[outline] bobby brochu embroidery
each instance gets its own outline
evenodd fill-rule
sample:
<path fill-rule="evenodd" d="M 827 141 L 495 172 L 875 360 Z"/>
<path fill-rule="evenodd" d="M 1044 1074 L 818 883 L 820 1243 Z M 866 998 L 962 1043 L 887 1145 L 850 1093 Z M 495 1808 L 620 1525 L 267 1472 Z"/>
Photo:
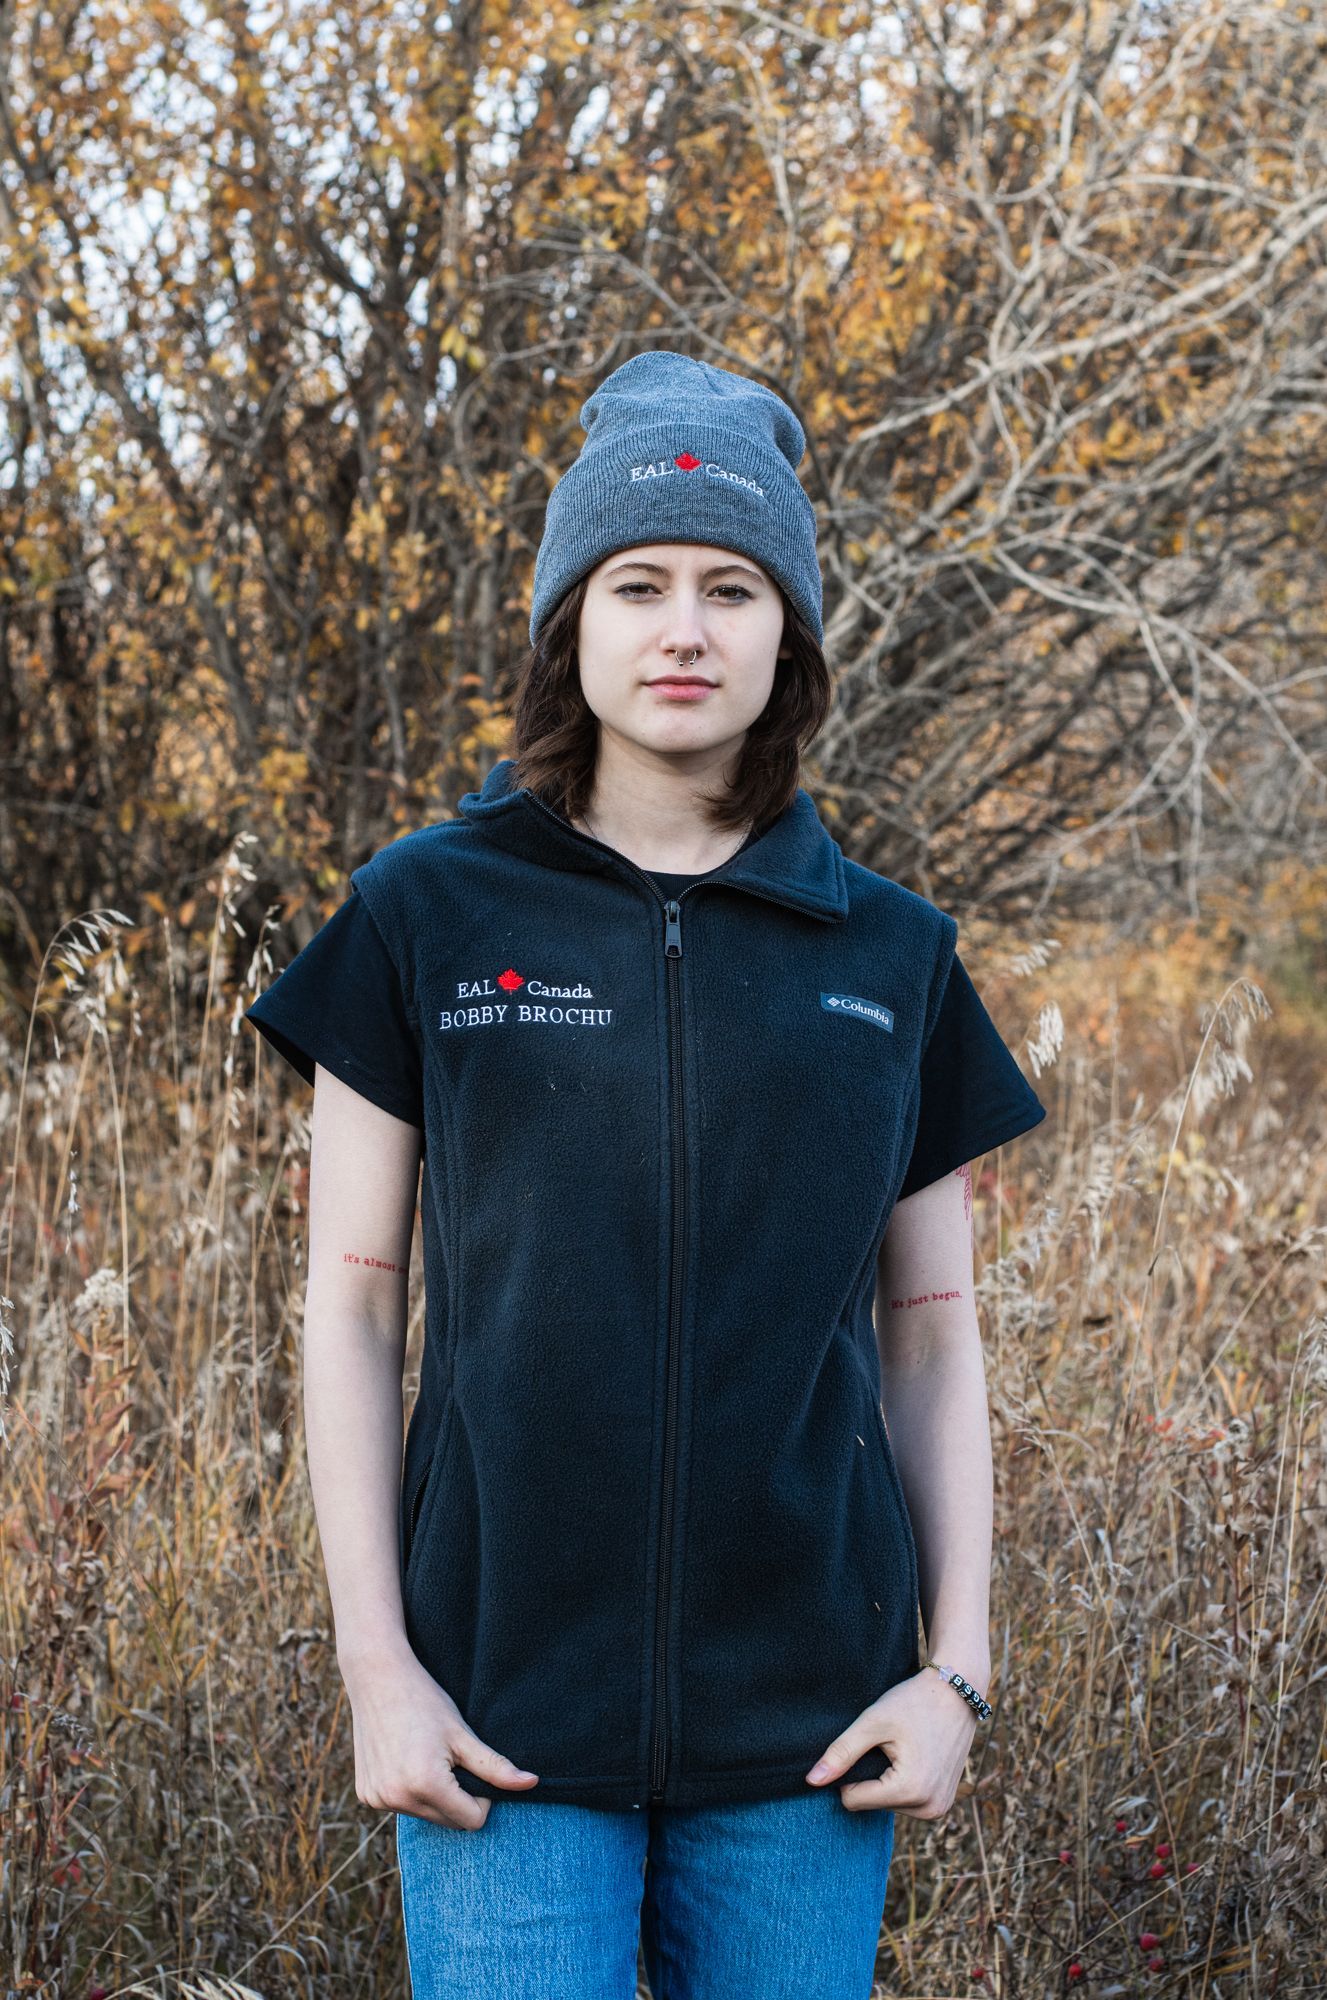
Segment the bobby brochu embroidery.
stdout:
<path fill-rule="evenodd" d="M 594 1000 L 593 990 L 588 984 L 553 985 L 536 978 L 528 978 L 509 966 L 494 979 L 482 978 L 457 981 L 457 1001 L 474 1003 L 439 1010 L 440 1031 L 493 1026 L 526 1025 L 565 1025 L 577 1027 L 603 1027 L 612 1023 L 612 1007 L 548 1004 L 554 1002 Z M 510 997 L 523 989 L 532 999 L 515 1001 Z M 509 997 L 501 1002 L 496 997 L 499 990 Z"/>

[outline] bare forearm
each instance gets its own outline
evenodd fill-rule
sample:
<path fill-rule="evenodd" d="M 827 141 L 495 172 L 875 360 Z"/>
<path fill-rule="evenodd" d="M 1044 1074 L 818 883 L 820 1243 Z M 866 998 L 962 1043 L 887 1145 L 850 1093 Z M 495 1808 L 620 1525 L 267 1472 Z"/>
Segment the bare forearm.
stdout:
<path fill-rule="evenodd" d="M 304 1401 L 309 1468 L 319 1535 L 333 1610 L 338 1661 L 345 1678 L 367 1658 L 407 1646 L 400 1586 L 397 1529 L 402 1439 L 402 1379 L 404 1327 L 397 1333 L 367 1315 L 347 1314 L 344 1303 L 320 1307 L 311 1286 L 305 1321 Z"/>
<path fill-rule="evenodd" d="M 930 1655 L 966 1674 L 983 1692 L 990 1668 L 989 1601 L 993 1525 L 992 1462 L 987 1394 L 975 1309 L 969 1299 L 966 1305 L 948 1302 L 939 1307 L 929 1329 L 920 1324 L 925 1312 L 910 1308 L 907 1330 L 881 1344 L 895 1350 L 881 1368 L 882 1398 L 890 1440 L 908 1504 L 917 1548 L 921 1612 Z"/>

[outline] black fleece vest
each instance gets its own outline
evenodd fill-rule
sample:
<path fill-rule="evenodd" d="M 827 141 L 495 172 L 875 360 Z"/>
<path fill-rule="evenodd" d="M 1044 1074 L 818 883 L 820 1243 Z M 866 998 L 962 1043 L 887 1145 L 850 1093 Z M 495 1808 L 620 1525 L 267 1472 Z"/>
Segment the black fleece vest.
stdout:
<path fill-rule="evenodd" d="M 672 899 L 634 864 L 510 782 L 505 759 L 451 819 L 400 838 L 354 871 L 353 894 L 247 1015 L 308 1078 L 317 1060 L 425 1134 L 421 1207 L 426 1323 L 419 1392 L 407 1433 L 399 1513 L 402 1595 L 410 1645 L 485 1742 L 541 1776 L 530 1791 L 508 1792 L 458 1767 L 458 1783 L 476 1796 L 630 1809 L 801 1796 L 814 1759 L 866 1705 L 919 1667 L 916 1547 L 882 1412 L 873 1309 L 877 1255 L 895 1200 L 1034 1125 L 1044 1114 L 955 957 L 956 923 L 925 899 L 844 857 L 804 789 L 766 831 Z M 888 1760 L 879 1748 L 863 1755 L 838 1782 L 879 1775 Z"/>

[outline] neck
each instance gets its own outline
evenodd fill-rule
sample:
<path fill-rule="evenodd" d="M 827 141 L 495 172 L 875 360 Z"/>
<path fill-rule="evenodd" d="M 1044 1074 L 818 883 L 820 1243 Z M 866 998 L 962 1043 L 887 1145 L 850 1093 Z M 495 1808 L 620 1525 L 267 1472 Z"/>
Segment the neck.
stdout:
<path fill-rule="evenodd" d="M 706 794 L 720 795 L 727 781 L 725 769 L 734 746 L 720 746 L 687 759 L 666 760 L 628 745 L 620 750 L 601 734 L 594 788 L 587 815 L 576 824 L 645 870 L 703 873 L 719 865 L 739 850 L 750 828 L 718 829 L 709 822 L 703 800 Z"/>

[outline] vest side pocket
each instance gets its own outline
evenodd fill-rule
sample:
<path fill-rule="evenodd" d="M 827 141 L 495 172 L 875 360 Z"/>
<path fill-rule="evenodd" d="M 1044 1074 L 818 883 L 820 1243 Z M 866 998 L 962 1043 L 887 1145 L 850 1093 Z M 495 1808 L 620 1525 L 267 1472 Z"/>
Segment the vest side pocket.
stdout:
<path fill-rule="evenodd" d="M 430 1493 L 439 1483 L 435 1475 L 440 1469 L 452 1433 L 455 1397 L 449 1391 L 435 1442 L 424 1471 L 413 1496 L 406 1540 L 406 1554 L 403 1575 L 403 1593 L 408 1594 L 410 1577 L 426 1524 L 425 1503 Z"/>
<path fill-rule="evenodd" d="M 884 1460 L 887 1477 L 894 1492 L 899 1520 L 905 1538 L 909 1567 L 910 1597 L 914 1651 L 913 1672 L 920 1671 L 920 1653 L 916 1638 L 919 1600 L 917 1553 L 910 1515 L 880 1402 L 873 1397 L 874 1424 Z"/>

